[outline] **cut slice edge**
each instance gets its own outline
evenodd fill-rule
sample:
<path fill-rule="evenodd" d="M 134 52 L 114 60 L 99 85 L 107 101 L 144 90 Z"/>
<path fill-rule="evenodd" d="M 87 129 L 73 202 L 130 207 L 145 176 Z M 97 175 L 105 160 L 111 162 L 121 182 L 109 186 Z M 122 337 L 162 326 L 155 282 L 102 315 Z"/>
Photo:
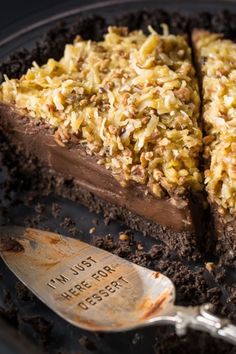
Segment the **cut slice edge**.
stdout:
<path fill-rule="evenodd" d="M 236 262 L 236 199 L 235 197 L 236 187 L 234 171 L 235 167 L 235 139 L 233 115 L 235 95 L 235 75 L 236 65 L 234 64 L 236 56 L 236 44 L 231 40 L 224 38 L 223 34 L 215 33 L 200 29 L 195 29 L 192 33 L 192 41 L 196 64 L 200 78 L 202 93 L 203 127 L 205 132 L 204 143 L 205 171 L 205 181 L 215 234 L 217 242 L 216 247 L 222 262 L 228 265 L 235 266 Z"/>
<path fill-rule="evenodd" d="M 177 249 L 180 243 L 184 244 L 186 249 L 197 248 L 199 242 L 198 237 L 203 234 L 199 210 L 202 210 L 202 201 L 193 196 L 191 189 L 187 187 L 184 195 L 168 197 L 168 193 L 162 198 L 155 197 L 144 185 L 132 182 L 125 188 L 120 186 L 116 180 L 104 166 L 98 165 L 96 159 L 86 154 L 84 150 L 69 143 L 67 147 L 59 146 L 52 135 L 42 128 L 44 124 L 38 124 L 38 120 L 29 118 L 30 114 L 19 114 L 18 109 L 9 103 L 0 105 L 1 115 L 1 124 L 3 131 L 11 143 L 22 147 L 27 152 L 37 157 L 42 165 L 51 168 L 60 178 L 74 178 L 76 184 L 81 188 L 91 194 L 93 199 L 96 197 L 110 203 L 120 211 L 115 214 L 133 228 L 160 239 L 170 245 L 171 248 Z M 198 114 L 197 107 L 192 111 L 194 103 L 198 107 L 198 91 L 193 66 L 191 60 L 190 48 L 185 43 L 182 52 L 177 46 L 176 53 L 179 61 L 172 63 L 170 59 L 161 59 L 170 61 L 170 69 L 167 65 L 163 65 L 162 69 L 172 72 L 173 76 L 177 81 L 180 69 L 182 82 L 187 75 L 186 85 L 193 85 L 189 100 L 184 89 L 178 93 L 178 99 L 174 95 L 174 88 L 170 98 L 176 102 L 180 102 L 182 108 L 190 112 L 190 117 L 185 111 L 185 118 L 193 121 L 187 136 L 187 145 L 183 144 L 183 149 L 187 150 L 186 146 L 191 145 L 193 140 L 199 139 L 201 133 L 197 124 Z M 45 80 L 40 75 L 41 71 L 35 66 L 34 70 L 27 73 L 23 78 L 22 94 L 20 98 L 29 99 L 26 95 L 27 87 L 25 80 L 29 76 L 30 86 L 38 78 Z M 152 52 L 154 44 L 160 40 L 155 33 L 143 43 L 141 54 Z M 170 127 L 169 136 L 176 130 L 181 136 L 186 129 L 181 126 L 185 124 L 184 118 L 179 116 L 181 129 Z M 20 81 L 13 80 L 14 89 L 12 93 L 20 87 Z M 172 48 L 173 36 L 170 36 L 170 42 L 166 41 L 165 46 Z M 63 100 L 56 101 L 57 108 L 60 112 Z M 176 36 L 181 42 L 185 36 Z M 48 65 L 51 71 L 51 64 L 57 67 L 54 61 Z M 146 75 L 150 76 L 150 71 L 144 69 Z M 103 212 L 107 211 L 108 207 L 104 204 Z M 7 81 L 3 91 L 9 88 Z M 173 65 L 178 67 L 174 73 Z M 166 81 L 164 80 L 160 87 L 164 86 Z M 200 135 L 194 136 L 197 130 Z M 140 221 L 133 223 L 132 219 Z M 181 108 L 178 116 L 182 115 Z M 165 148 L 163 154 L 169 149 Z M 184 62 L 185 55 L 188 59 Z M 183 60 L 185 65 L 180 65 Z M 171 104 L 171 99 L 166 104 Z M 35 101 L 35 106 L 39 103 Z M 180 178 L 185 179 L 184 175 Z M 162 94 L 159 99 L 162 100 Z"/>

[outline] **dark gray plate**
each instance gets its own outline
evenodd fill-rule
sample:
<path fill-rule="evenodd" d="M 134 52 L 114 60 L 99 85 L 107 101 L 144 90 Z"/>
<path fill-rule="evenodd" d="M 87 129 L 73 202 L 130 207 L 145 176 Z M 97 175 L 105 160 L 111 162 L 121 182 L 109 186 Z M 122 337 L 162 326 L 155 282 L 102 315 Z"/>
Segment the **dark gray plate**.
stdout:
<path fill-rule="evenodd" d="M 232 1 L 175 1 L 162 0 L 156 1 L 110 1 L 96 2 L 82 0 L 78 1 L 69 1 L 57 7 L 47 8 L 44 12 L 35 14 L 29 18 L 25 18 L 3 30 L 0 35 L 0 45 L 1 49 L 0 60 L 2 60 L 11 53 L 23 47 L 30 48 L 43 33 L 61 19 L 72 22 L 81 14 L 94 13 L 110 18 L 115 15 L 140 9 L 162 8 L 173 11 L 183 11 L 190 12 L 209 11 L 214 12 L 226 8 L 232 11 L 236 11 L 236 4 Z M 52 353 L 87 353 L 116 354 L 121 353 L 150 354 L 154 352 L 156 329 L 152 328 L 128 333 L 99 335 L 85 332 L 68 324 L 53 313 L 38 301 L 28 302 L 18 298 L 15 302 L 20 309 L 21 316 L 31 316 L 39 315 L 54 323 L 47 348 Z M 39 201 L 46 204 L 45 219 L 40 221 L 39 226 L 49 226 L 51 230 L 55 230 L 67 234 L 67 230 L 60 225 L 63 219 L 68 216 L 72 217 L 80 231 L 78 237 L 89 242 L 93 236 L 88 236 L 95 217 L 99 220 L 96 226 L 96 235 L 104 235 L 110 233 L 115 237 L 126 228 L 118 223 L 112 222 L 109 226 L 105 226 L 103 218 L 95 215 L 83 207 L 68 201 L 50 196 Z M 0 322 L 0 354 L 7 354 L 14 353 L 25 354 L 33 350 L 24 338 L 15 333 L 10 331 L 4 323 Z M 0 308 L 3 303 L 5 294 L 9 291 L 14 299 L 16 281 L 15 277 L 7 270 L 4 264 L 0 260 L 0 271 L 3 275 L 3 280 L 0 279 Z M 25 206 L 21 205 L 9 207 L 9 213 L 7 222 L 22 225 L 26 217 L 33 218 L 36 214 L 33 206 Z M 31 339 L 38 348 L 40 344 L 40 335 L 35 334 L 26 323 L 22 321 L 18 331 Z M 51 212 L 51 204 L 58 200 L 63 209 L 59 219 L 53 218 Z M 87 350 L 79 341 L 85 334 L 95 346 L 87 345 Z M 144 247 L 149 249 L 153 242 L 147 236 Z M 135 234 L 136 241 L 143 239 L 139 234 Z M 0 181 L 6 178 L 3 172 L 0 176 Z M 1 200 L 0 204 L 7 205 L 7 201 Z M 6 222 L 2 216 L 0 223 Z M 200 264 L 191 265 L 197 268 Z M 13 312 L 12 322 L 14 322 L 14 310 Z"/>

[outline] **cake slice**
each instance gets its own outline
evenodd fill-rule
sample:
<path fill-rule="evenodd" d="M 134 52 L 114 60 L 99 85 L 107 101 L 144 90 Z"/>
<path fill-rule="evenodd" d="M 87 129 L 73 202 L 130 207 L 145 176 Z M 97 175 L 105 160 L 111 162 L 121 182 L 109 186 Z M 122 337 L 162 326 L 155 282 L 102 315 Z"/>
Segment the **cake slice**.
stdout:
<path fill-rule="evenodd" d="M 194 30 L 192 38 L 202 84 L 203 106 L 203 116 L 205 135 L 204 139 L 205 175 L 205 182 L 212 213 L 218 245 L 217 244 L 218 251 L 223 261 L 230 264 L 235 264 L 236 258 L 236 136 L 235 132 L 236 124 L 236 45 L 233 41 L 223 38 L 222 34 L 211 33 L 204 30 Z"/>
<path fill-rule="evenodd" d="M 149 35 L 145 35 L 141 30 L 130 32 L 126 28 L 110 27 L 103 41 L 96 42 L 76 37 L 73 44 L 66 45 L 64 55 L 58 62 L 52 58 L 40 68 L 36 63 L 19 79 L 10 79 L 6 77 L 0 88 L 0 125 L 9 142 L 38 158 L 42 166 L 49 168 L 58 179 L 73 178 L 77 199 L 91 208 L 102 211 L 122 220 L 130 227 L 161 240 L 182 255 L 194 253 L 199 245 L 199 238 L 202 234 L 201 212 L 202 208 L 201 195 L 203 187 L 202 175 L 199 169 L 199 156 L 202 146 L 202 135 L 199 126 L 199 109 L 200 103 L 197 80 L 191 58 L 191 51 L 185 36 L 169 34 L 165 25 L 164 34 L 159 36 L 151 27 Z"/>

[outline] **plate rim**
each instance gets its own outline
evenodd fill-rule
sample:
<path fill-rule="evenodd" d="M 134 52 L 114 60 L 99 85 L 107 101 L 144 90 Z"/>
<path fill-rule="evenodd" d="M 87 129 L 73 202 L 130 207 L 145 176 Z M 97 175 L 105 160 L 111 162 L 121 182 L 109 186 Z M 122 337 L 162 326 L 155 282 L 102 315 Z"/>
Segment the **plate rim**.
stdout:
<path fill-rule="evenodd" d="M 127 4 L 143 3 L 145 9 L 146 4 L 145 0 L 105 0 L 97 2 L 96 0 L 88 0 L 86 1 L 82 0 L 83 4 L 79 5 L 80 6 L 74 4 L 66 2 L 60 5 L 64 6 L 68 6 L 70 8 L 63 10 L 61 10 L 57 13 L 52 15 L 46 16 L 45 10 L 39 12 L 37 15 L 42 17 L 42 19 L 34 21 L 33 16 L 33 12 L 24 18 L 24 22 L 29 22 L 27 26 L 22 25 L 22 21 L 14 22 L 14 27 L 20 27 L 17 29 L 11 30 L 12 25 L 7 27 L 11 33 L 5 37 L 4 35 L 0 37 L 0 47 L 6 45 L 20 37 L 49 24 L 58 21 L 69 18 L 70 16 L 74 16 L 84 12 L 89 11 L 99 10 L 103 8 L 111 8 L 115 6 Z M 148 2 L 150 6 L 151 2 L 157 9 L 163 7 L 165 9 L 167 5 L 175 4 L 179 7 L 190 2 L 187 0 L 170 0 L 164 1 L 165 5 L 163 6 L 163 1 L 161 0 L 158 1 L 152 0 Z M 227 5 L 234 6 L 236 11 L 236 0 L 198 0 L 198 3 L 205 5 L 216 4 L 221 5 L 227 7 Z M 58 6 L 53 6 L 49 8 L 50 12 Z M 187 11 L 183 9 L 183 12 L 189 12 Z M 193 11 L 195 6 L 197 5 L 193 5 Z M 131 9 L 126 12 L 133 11 Z"/>

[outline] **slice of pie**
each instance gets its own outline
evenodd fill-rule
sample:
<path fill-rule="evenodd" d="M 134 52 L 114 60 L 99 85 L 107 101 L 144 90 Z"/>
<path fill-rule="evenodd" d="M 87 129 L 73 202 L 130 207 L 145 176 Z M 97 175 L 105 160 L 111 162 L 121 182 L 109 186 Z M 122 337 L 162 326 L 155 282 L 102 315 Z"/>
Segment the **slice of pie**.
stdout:
<path fill-rule="evenodd" d="M 223 38 L 223 35 L 209 32 L 204 30 L 194 30 L 192 37 L 202 83 L 203 105 L 203 117 L 205 134 L 204 141 L 204 155 L 206 164 L 205 171 L 205 180 L 208 197 L 211 206 L 218 243 L 218 250 L 220 254 L 226 261 L 231 263 L 236 261 L 236 178 L 236 70 L 236 43 L 230 40 Z"/>
<path fill-rule="evenodd" d="M 185 36 L 169 34 L 167 27 L 163 26 L 165 34 L 159 35 L 150 27 L 148 36 L 140 30 L 129 32 L 125 27 L 110 27 L 103 41 L 97 42 L 76 37 L 73 44 L 66 45 L 63 57 L 58 62 L 52 58 L 42 66 L 38 66 L 36 62 L 20 79 L 10 79 L 5 76 L 5 80 L 0 87 L 0 125 L 9 142 L 38 158 L 41 164 L 49 168 L 58 179 L 73 178 L 76 187 L 75 191 L 80 201 L 93 209 L 112 214 L 133 228 L 163 241 L 182 255 L 193 253 L 197 247 L 202 225 L 200 214 L 202 209 L 201 198 L 203 179 L 199 167 L 199 157 L 202 147 L 202 135 L 199 126 L 200 101 L 196 76 L 191 57 L 191 50 Z"/>

